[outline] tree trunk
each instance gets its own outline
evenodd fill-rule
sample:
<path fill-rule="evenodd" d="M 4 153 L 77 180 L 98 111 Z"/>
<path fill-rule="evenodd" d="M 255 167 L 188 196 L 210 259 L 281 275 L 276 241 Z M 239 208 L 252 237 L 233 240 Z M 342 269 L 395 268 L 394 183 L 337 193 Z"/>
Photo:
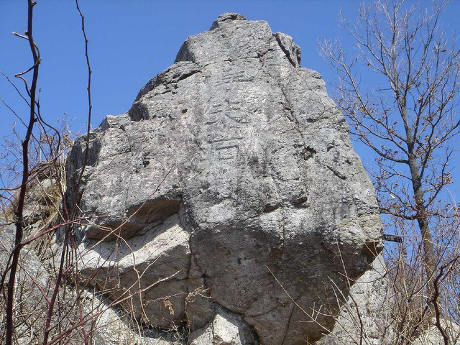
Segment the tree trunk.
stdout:
<path fill-rule="evenodd" d="M 427 287 L 427 291 L 430 297 L 433 291 L 432 280 L 434 276 L 436 267 L 435 262 L 434 245 L 430 231 L 426 208 L 424 202 L 424 197 L 421 185 L 418 166 L 414 157 L 409 157 L 409 164 L 411 175 L 411 179 L 415 200 L 417 214 L 416 215 L 420 233 L 422 238 L 423 256 Z"/>

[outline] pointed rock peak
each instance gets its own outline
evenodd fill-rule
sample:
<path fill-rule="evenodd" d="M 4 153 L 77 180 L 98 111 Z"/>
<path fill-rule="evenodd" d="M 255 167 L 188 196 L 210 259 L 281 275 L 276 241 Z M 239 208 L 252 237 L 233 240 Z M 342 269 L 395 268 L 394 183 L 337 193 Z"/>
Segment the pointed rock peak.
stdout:
<path fill-rule="evenodd" d="M 220 26 L 221 23 L 226 22 L 237 20 L 246 20 L 246 18 L 242 15 L 237 13 L 231 12 L 227 12 L 222 14 L 216 19 L 218 20 L 214 21 L 210 29 L 211 30 L 212 30 Z"/>
<path fill-rule="evenodd" d="M 263 21 L 249 21 L 239 14 L 233 13 L 227 13 L 220 16 L 217 21 L 213 24 L 210 31 L 191 36 L 184 43 L 177 54 L 175 62 L 186 61 L 192 62 L 203 65 L 218 61 L 232 61 L 250 58 L 256 58 L 266 54 L 274 40 L 272 32 L 267 22 Z"/>
<path fill-rule="evenodd" d="M 252 21 L 248 20 L 240 14 L 234 13 L 224 13 L 214 22 L 209 31 L 188 37 L 177 54 L 175 62 L 179 62 L 184 61 L 196 63 L 203 66 L 212 62 L 221 61 L 229 61 L 242 60 L 250 58 L 260 58 L 270 51 L 282 59 L 277 62 L 281 65 L 289 64 L 296 68 L 300 66 L 301 50 L 295 43 L 291 36 L 283 33 L 273 33 L 267 22 L 262 20 Z"/>

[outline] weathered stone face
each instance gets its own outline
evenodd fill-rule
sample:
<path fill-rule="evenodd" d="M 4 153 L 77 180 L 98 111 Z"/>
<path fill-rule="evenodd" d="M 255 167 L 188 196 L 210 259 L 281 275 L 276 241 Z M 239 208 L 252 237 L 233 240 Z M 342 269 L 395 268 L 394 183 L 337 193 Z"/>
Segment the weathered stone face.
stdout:
<path fill-rule="evenodd" d="M 392 290 L 389 285 L 388 276 L 388 271 L 381 253 L 374 261 L 371 269 L 367 271 L 358 279 L 354 283 L 349 292 L 348 300 L 342 306 L 334 327 L 329 334 L 316 343 L 316 345 L 336 345 L 353 344 L 382 345 L 388 345 L 397 343 L 394 339 L 392 327 L 391 312 Z M 344 301 L 344 296 L 338 295 L 338 299 Z"/>
<path fill-rule="evenodd" d="M 373 188 L 350 142 L 347 125 L 341 113 L 327 94 L 324 82 L 317 72 L 300 67 L 300 50 L 288 35 L 272 32 L 265 21 L 246 21 L 240 14 L 223 14 L 212 26 L 210 31 L 189 37 L 178 53 L 175 64 L 149 82 L 141 91 L 128 113 L 118 116 L 108 116 L 92 134 L 88 165 L 79 191 L 69 189 L 68 196 L 74 199 L 77 192 L 82 192 L 81 207 L 84 214 L 94 217 L 92 223 L 82 229 L 84 238 L 80 246 L 82 276 L 95 276 L 94 281 L 101 287 L 111 287 L 113 298 L 142 287 L 142 295 L 132 299 L 140 318 L 166 329 L 185 320 L 192 330 L 200 328 L 213 319 L 217 307 L 239 315 L 256 333 L 262 344 L 299 344 L 320 338 L 339 310 L 332 288 L 340 288 L 346 295 L 348 286 L 343 277 L 357 278 L 368 268 L 380 246 L 381 226 Z M 84 139 L 77 141 L 68 159 L 69 185 L 75 181 L 82 166 L 85 144 Z"/>

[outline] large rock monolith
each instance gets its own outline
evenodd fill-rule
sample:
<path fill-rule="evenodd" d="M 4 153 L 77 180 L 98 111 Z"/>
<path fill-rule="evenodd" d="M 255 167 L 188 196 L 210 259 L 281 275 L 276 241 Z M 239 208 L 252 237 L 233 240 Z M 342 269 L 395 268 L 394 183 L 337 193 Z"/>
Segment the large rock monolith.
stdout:
<path fill-rule="evenodd" d="M 247 21 L 242 15 L 227 13 L 219 17 L 209 31 L 189 37 L 181 48 L 173 65 L 149 81 L 126 114 L 108 117 L 91 134 L 88 158 L 81 185 L 74 187 L 85 161 L 85 138 L 77 141 L 68 158 L 68 199 L 70 203 L 80 198 L 80 210 L 89 220 L 81 229 L 82 240 L 79 248 L 81 277 L 89 280 L 114 299 L 122 299 L 139 320 L 161 329 L 170 329 L 185 324 L 191 333 L 204 334 L 224 312 L 226 322 L 240 329 L 227 336 L 243 343 L 259 342 L 266 345 L 301 344 L 321 338 L 331 327 L 340 309 L 334 291 L 341 290 L 346 297 L 350 283 L 366 271 L 381 248 L 381 224 L 373 188 L 351 144 L 347 125 L 342 114 L 327 94 L 324 82 L 318 73 L 300 66 L 300 49 L 289 35 L 273 32 L 265 21 Z M 222 337 L 215 332 L 210 338 Z"/>

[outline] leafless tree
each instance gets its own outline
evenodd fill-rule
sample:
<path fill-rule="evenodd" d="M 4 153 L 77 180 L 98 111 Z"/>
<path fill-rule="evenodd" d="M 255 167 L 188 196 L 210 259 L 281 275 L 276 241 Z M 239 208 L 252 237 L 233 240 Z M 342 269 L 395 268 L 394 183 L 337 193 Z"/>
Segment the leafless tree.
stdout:
<path fill-rule="evenodd" d="M 458 252 L 452 257 L 450 248 L 458 248 L 458 214 L 455 202 L 445 196 L 446 186 L 453 183 L 449 164 L 452 160 L 455 150 L 453 139 L 459 133 L 460 120 L 458 115 L 460 59 L 460 51 L 454 39 L 441 30 L 442 13 L 448 5 L 445 0 L 434 1 L 431 8 L 424 8 L 404 0 L 377 0 L 360 7 L 359 19 L 356 23 L 342 22 L 356 45 L 357 50 L 349 55 L 339 43 L 326 41 L 321 44 L 321 52 L 337 72 L 339 80 L 336 90 L 336 102 L 349 120 L 351 133 L 375 154 L 376 165 L 370 169 L 384 221 L 394 226 L 395 222 L 389 220 L 399 219 L 401 226 L 393 229 L 405 229 L 411 223 L 415 223 L 419 237 L 409 237 L 416 240 L 404 254 L 410 257 L 421 253 L 424 278 L 422 287 L 429 310 L 440 320 L 440 283 L 446 278 L 446 274 L 453 274 L 453 265 L 458 262 Z M 438 225 L 446 222 L 450 224 L 439 231 Z"/>

